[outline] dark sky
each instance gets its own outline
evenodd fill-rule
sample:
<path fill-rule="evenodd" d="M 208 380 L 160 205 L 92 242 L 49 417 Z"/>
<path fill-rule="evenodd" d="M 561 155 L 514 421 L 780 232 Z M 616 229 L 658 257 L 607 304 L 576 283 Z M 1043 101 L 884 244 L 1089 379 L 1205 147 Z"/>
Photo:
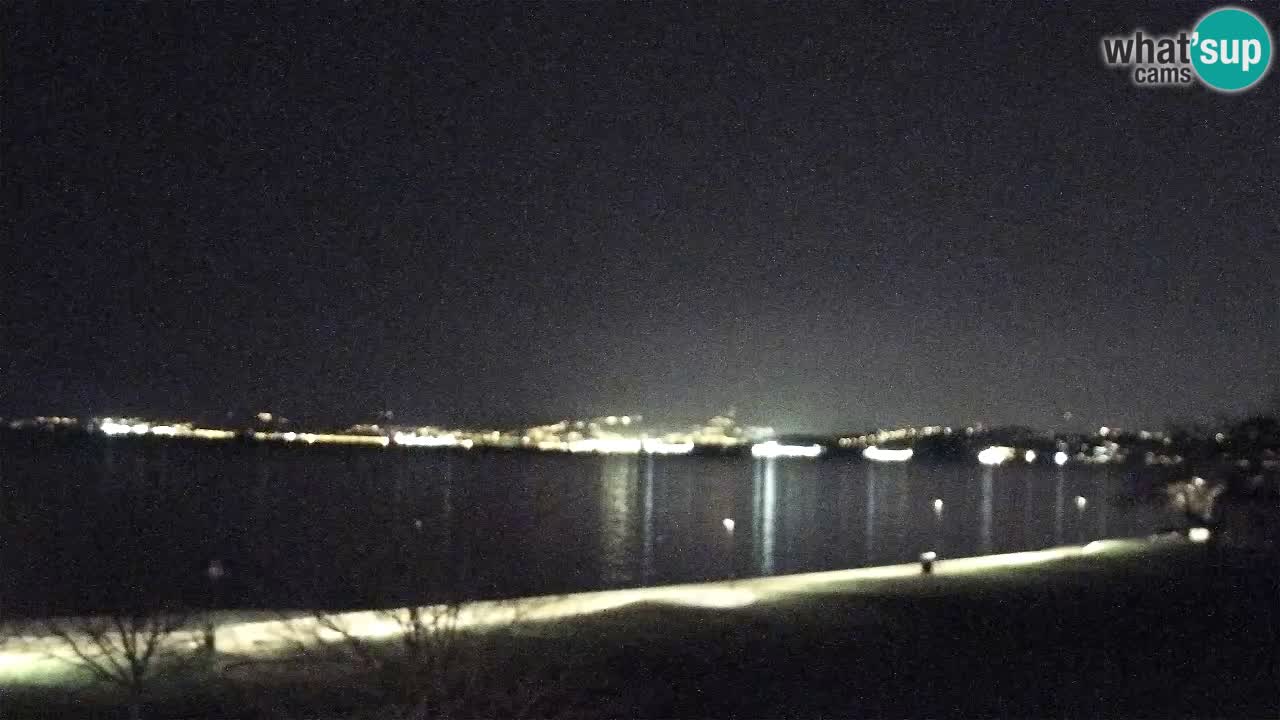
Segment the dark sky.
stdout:
<path fill-rule="evenodd" d="M 1130 426 L 1236 410 L 1280 387 L 1280 75 L 1241 95 L 1137 87 L 1099 61 L 1100 35 L 1189 28 L 1213 3 L 1030 3 L 575 4 L 433 5 L 394 14 L 376 2 L 297 11 L 243 2 L 52 9 L 5 2 L 3 76 L 4 245 L 0 273 L 0 413 L 163 413 L 267 408 L 304 417 L 385 409 L 419 421 L 511 423 L 610 412 L 697 418 L 735 404 L 744 418 L 790 430 L 978 420 L 1059 427 L 1067 410 L 1081 423 Z M 1274 30 L 1280 15 L 1258 8 Z"/>

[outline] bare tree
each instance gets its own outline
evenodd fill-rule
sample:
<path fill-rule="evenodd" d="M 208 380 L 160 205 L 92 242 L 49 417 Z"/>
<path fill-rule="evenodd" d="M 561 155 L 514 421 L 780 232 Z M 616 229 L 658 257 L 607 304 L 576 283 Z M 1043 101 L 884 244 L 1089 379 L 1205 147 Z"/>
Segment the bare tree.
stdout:
<path fill-rule="evenodd" d="M 161 668 L 185 661 L 190 655 L 191 640 L 178 633 L 185 625 L 185 617 L 178 614 L 157 614 L 133 612 L 100 616 L 56 619 L 47 621 L 45 627 L 48 634 L 56 638 L 65 652 L 56 656 L 85 672 L 95 680 L 123 691 L 127 699 L 130 717 L 136 720 L 142 717 L 142 710 L 151 682 Z"/>
<path fill-rule="evenodd" d="M 285 623 L 298 658 L 306 663 L 339 664 L 374 679 L 372 703 L 394 708 L 398 718 L 434 718 L 492 716 L 513 717 L 547 716 L 550 712 L 544 705 L 558 685 L 558 670 L 543 661 L 512 668 L 506 650 L 513 632 L 519 627 L 520 613 L 515 603 L 487 603 L 480 607 L 456 602 L 425 606 L 351 613 L 312 613 Z"/>
<path fill-rule="evenodd" d="M 76 530 L 96 546 L 97 562 L 78 568 L 75 596 L 50 603 L 40 610 L 44 633 L 55 642 L 50 656 L 74 666 L 87 677 L 122 694 L 132 718 L 139 718 L 159 676 L 193 670 L 192 662 L 209 657 L 200 650 L 200 634 L 189 610 L 193 576 L 175 573 L 175 568 L 188 567 L 192 546 L 181 541 L 186 535 L 179 526 L 182 516 L 170 505 L 181 480 L 171 472 L 164 445 L 135 445 L 116 462 L 103 467 L 101 476 L 93 484 L 98 512 L 82 519 Z"/>

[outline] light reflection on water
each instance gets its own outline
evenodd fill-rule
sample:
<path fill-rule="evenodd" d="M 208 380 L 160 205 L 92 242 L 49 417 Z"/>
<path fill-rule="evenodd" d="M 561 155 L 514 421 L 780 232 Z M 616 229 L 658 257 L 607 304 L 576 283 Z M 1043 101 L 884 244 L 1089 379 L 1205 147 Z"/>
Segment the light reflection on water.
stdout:
<path fill-rule="evenodd" d="M 772 575 L 774 571 L 775 547 L 777 526 L 777 458 L 760 458 L 753 461 L 753 490 L 752 495 L 755 523 L 754 554 L 757 559 L 756 566 L 760 575 Z"/>
<path fill-rule="evenodd" d="M 600 534 L 604 584 L 612 586 L 634 580 L 633 566 L 636 557 L 631 546 L 631 540 L 638 530 L 635 510 L 638 486 L 637 482 L 638 468 L 637 458 L 617 455 L 600 458 L 601 468 L 600 479 L 602 491 Z M 651 545 L 653 539 L 646 535 L 644 545 Z"/>
<path fill-rule="evenodd" d="M 124 440 L 55 448 L 9 448 L 4 457 L 6 484 L 0 491 L 7 542 L 0 544 L 0 597 L 22 608 L 38 605 L 46 598 L 88 604 L 120 584 L 118 560 L 146 550 L 145 572 L 195 598 L 209 591 L 201 570 L 216 558 L 230 569 L 222 596 L 232 603 L 306 603 L 315 594 L 339 604 L 376 604 L 384 600 L 431 599 L 446 590 L 480 598 L 779 574 L 911 561 L 927 549 L 946 557 L 1027 550 L 1110 537 L 1145 535 L 1161 524 L 1162 506 L 1131 500 L 1143 471 L 1104 466 L 875 464 L 856 458 L 799 459 L 629 456 L 570 456 L 352 448 L 313 448 L 147 443 Z"/>
<path fill-rule="evenodd" d="M 743 459 L 617 457 L 601 459 L 603 581 L 609 586 L 649 584 L 721 577 L 743 577 L 909 561 L 928 549 L 950 557 L 1034 549 L 1113 536 L 1145 535 L 1157 526 L 1162 508 L 1126 498 L 1123 470 L 1086 466 L 942 466 L 766 458 Z M 628 514 L 641 507 L 642 516 L 633 522 Z M 1073 500 L 1076 496 L 1088 499 L 1083 509 Z M 726 530 L 724 519 L 733 519 L 733 530 Z"/>

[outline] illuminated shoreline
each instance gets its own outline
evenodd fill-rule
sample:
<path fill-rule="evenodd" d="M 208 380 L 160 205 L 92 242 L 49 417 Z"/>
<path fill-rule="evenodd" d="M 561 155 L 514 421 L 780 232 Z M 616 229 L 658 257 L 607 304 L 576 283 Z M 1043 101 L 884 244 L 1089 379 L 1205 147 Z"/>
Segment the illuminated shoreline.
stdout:
<path fill-rule="evenodd" d="M 97 433 L 109 437 L 134 436 L 138 437 L 187 438 L 215 441 L 227 441 L 241 439 L 263 442 L 380 447 L 399 447 L 470 450 L 474 448 L 579 454 L 612 455 L 687 455 L 703 452 L 748 452 L 755 457 L 780 458 L 817 458 L 826 451 L 821 445 L 791 445 L 772 440 L 757 443 L 740 441 L 699 444 L 691 440 L 647 437 L 612 437 L 533 441 L 526 435 L 518 442 L 485 442 L 496 432 L 476 433 L 453 431 L 431 434 L 399 430 L 389 434 L 301 432 L 297 431 L 238 431 L 220 428 L 201 428 L 188 423 L 158 423 L 104 418 L 96 423 Z M 473 435 L 481 435 L 479 442 Z"/>
<path fill-rule="evenodd" d="M 849 436 L 803 435 L 807 443 L 786 443 L 776 437 L 771 427 L 740 427 L 732 416 L 716 416 L 700 427 L 671 430 L 642 426 L 642 415 L 615 415 L 577 420 L 566 420 L 520 429 L 484 429 L 396 424 L 358 424 L 339 430 L 303 430 L 273 413 L 259 412 L 245 427 L 201 427 L 190 421 L 159 421 L 133 417 L 78 418 L 58 416 L 43 416 L 0 421 L 0 430 L 68 432 L 107 437 L 147 437 L 224 442 L 250 442 L 380 448 L 400 447 L 431 450 L 472 450 L 544 452 L 583 455 L 679 456 L 684 455 L 737 457 L 745 455 L 762 459 L 809 459 L 855 456 L 872 463 L 948 462 L 961 457 L 984 466 L 1031 464 L 1055 466 L 1139 463 L 1145 466 L 1179 466 L 1185 463 L 1184 448 L 1172 448 L 1169 435 L 1144 431 L 1126 433 L 1104 426 L 1093 436 L 1004 437 L 1003 442 L 983 442 L 981 425 L 956 429 L 945 426 L 910 427 Z M 1274 460 L 1263 459 L 1264 468 L 1278 465 Z M 1214 441 L 1223 444 L 1225 436 L 1219 432 Z M 917 441 L 926 442 L 924 449 L 916 446 Z"/>
<path fill-rule="evenodd" d="M 723 581 L 466 602 L 457 607 L 456 629 L 483 629 L 581 618 L 638 604 L 650 603 L 694 609 L 731 609 L 768 604 L 815 593 L 853 593 L 870 588 L 873 582 L 958 576 L 1028 567 L 1100 555 L 1121 555 L 1145 552 L 1166 541 L 1149 539 L 1099 540 L 1087 544 L 993 555 L 937 560 L 930 575 L 922 575 L 920 563 L 912 563 Z M 277 657 L 297 649 L 299 637 L 330 643 L 341 638 L 331 627 L 341 627 L 344 634 L 368 640 L 389 639 L 404 631 L 396 616 L 409 608 L 384 610 L 360 610 L 328 614 L 323 622 L 307 611 L 219 611 L 206 614 L 174 634 L 171 647 L 197 651 L 204 643 L 206 626 L 213 627 L 219 654 L 240 659 Z M 15 627 L 14 635 L 0 644 L 0 687 L 28 683 L 58 684 L 74 672 L 74 660 L 62 640 L 41 633 L 42 623 L 34 620 L 27 628 Z"/>

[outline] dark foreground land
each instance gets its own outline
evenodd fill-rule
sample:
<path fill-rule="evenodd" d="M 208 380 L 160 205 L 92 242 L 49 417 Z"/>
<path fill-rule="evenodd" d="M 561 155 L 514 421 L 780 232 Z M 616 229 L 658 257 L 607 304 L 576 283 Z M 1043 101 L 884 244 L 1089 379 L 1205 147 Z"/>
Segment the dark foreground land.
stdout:
<path fill-rule="evenodd" d="M 1275 716 L 1280 710 L 1280 574 L 1275 554 L 1180 544 L 973 573 L 870 581 L 733 609 L 698 609 L 654 605 L 632 606 L 570 622 L 535 626 L 486 638 L 484 681 L 468 684 L 474 697 L 451 710 L 463 716 L 656 717 L 1074 716 L 1078 717 Z M 371 690 L 374 679 L 353 672 L 314 666 L 302 671 L 288 665 L 222 669 L 215 675 L 157 689 L 144 717 L 414 717 L 384 705 L 387 697 Z M 108 695 L 8 689 L 0 717 L 125 717 Z"/>

